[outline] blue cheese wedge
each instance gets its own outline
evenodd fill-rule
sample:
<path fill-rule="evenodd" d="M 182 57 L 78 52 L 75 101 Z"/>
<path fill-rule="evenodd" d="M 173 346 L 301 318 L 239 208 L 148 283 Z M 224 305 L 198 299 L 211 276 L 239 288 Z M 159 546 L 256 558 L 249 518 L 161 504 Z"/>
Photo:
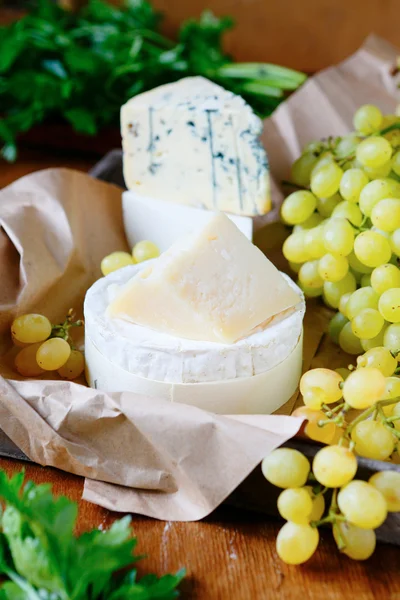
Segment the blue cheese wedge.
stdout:
<path fill-rule="evenodd" d="M 250 216 L 264 215 L 271 207 L 267 155 L 260 141 L 262 122 L 242 98 L 201 77 L 189 77 L 142 94 L 131 99 L 121 108 L 121 119 L 124 177 L 127 188 L 143 195 L 169 202 L 200 208 Z"/>

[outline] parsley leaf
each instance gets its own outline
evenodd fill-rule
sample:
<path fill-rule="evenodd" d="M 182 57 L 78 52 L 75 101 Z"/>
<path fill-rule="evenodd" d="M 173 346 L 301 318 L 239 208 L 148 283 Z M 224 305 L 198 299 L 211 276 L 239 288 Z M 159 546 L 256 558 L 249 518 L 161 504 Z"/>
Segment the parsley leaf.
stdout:
<path fill-rule="evenodd" d="M 184 570 L 158 578 L 154 575 L 148 575 L 138 580 L 136 568 L 120 573 L 141 558 L 133 554 L 137 541 L 131 534 L 130 516 L 116 521 L 108 531 L 93 530 L 75 538 L 73 533 L 77 516 L 77 505 L 65 497 L 53 497 L 50 484 L 37 485 L 29 481 L 24 485 L 24 473 L 19 473 L 10 478 L 0 470 L 0 497 L 6 506 L 1 518 L 0 547 L 0 574 L 7 579 L 0 587 L 0 600 L 170 600 L 179 596 L 177 588 L 185 574 Z"/>
<path fill-rule="evenodd" d="M 161 14 L 155 10 L 149 0 L 125 0 L 122 6 L 114 6 L 103 0 L 91 0 L 75 14 L 62 8 L 52 0 L 40 0 L 30 4 L 30 12 L 18 21 L 0 28 L 0 154 L 9 161 L 16 159 L 16 139 L 20 133 L 45 120 L 65 119 L 76 131 L 92 136 L 108 124 L 118 126 L 120 106 L 134 95 L 185 76 L 202 75 L 243 96 L 261 116 L 267 116 L 284 97 L 287 90 L 294 90 L 305 80 L 305 75 L 274 65 L 252 64 L 236 65 L 223 49 L 223 35 L 234 25 L 230 17 L 217 18 L 211 11 L 205 11 L 198 20 L 190 19 L 182 24 L 177 41 L 171 40 L 160 33 Z"/>

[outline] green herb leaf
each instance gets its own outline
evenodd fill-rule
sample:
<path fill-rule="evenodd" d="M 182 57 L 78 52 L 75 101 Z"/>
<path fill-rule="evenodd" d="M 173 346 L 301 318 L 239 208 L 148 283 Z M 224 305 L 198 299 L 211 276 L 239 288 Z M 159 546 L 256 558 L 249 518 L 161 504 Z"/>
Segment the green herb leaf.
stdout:
<path fill-rule="evenodd" d="M 76 131 L 89 135 L 95 134 L 97 130 L 97 125 L 92 113 L 88 110 L 84 108 L 75 108 L 64 111 L 63 114 L 67 120 L 71 123 Z"/>
<path fill-rule="evenodd" d="M 78 537 L 73 536 L 77 514 L 77 505 L 64 497 L 54 498 L 49 484 L 37 485 L 28 481 L 23 488 L 24 473 L 19 473 L 9 478 L 0 470 L 0 497 L 6 505 L 1 520 L 0 545 L 0 572 L 7 580 L 2 583 L 0 589 L 0 600 L 89 600 L 157 600 L 169 600 L 178 597 L 177 587 L 184 576 L 183 569 L 174 575 L 166 575 L 160 578 L 150 574 L 137 581 L 137 570 L 131 568 L 126 574 L 117 574 L 141 558 L 133 554 L 137 539 L 131 536 L 130 516 L 116 521 L 108 531 L 93 530 Z"/>
<path fill-rule="evenodd" d="M 120 6 L 114 6 L 104 0 L 89 0 L 81 10 L 71 13 L 52 0 L 42 0 L 29 3 L 30 11 L 22 18 L 11 25 L 0 27 L 0 138 L 5 143 L 0 154 L 9 161 L 16 159 L 15 140 L 19 134 L 44 120 L 67 119 L 75 130 L 90 135 L 96 134 L 100 128 L 110 125 L 118 126 L 120 106 L 134 95 L 185 76 L 202 75 L 243 96 L 261 116 L 268 115 L 279 103 L 284 96 L 283 91 L 296 89 L 306 79 L 304 74 L 276 65 L 253 63 L 235 64 L 223 49 L 223 36 L 234 24 L 230 17 L 217 17 L 210 11 L 205 11 L 198 20 L 190 19 L 182 24 L 178 36 L 178 43 L 164 36 L 159 30 L 161 16 L 148 0 L 127 0 Z"/>

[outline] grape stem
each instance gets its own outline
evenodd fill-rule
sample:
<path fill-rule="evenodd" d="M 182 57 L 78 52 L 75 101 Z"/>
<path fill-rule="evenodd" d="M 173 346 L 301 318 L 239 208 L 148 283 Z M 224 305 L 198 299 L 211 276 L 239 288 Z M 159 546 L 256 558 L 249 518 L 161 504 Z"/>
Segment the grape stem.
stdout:
<path fill-rule="evenodd" d="M 345 434 L 348 437 L 351 433 L 354 427 L 359 423 L 364 420 L 371 415 L 377 410 L 379 411 L 383 406 L 387 406 L 392 404 L 396 404 L 398 401 L 398 399 L 393 399 L 389 400 L 383 400 L 376 403 L 364 411 L 355 419 L 351 423 L 347 428 Z"/>
<path fill-rule="evenodd" d="M 378 412 L 381 419 L 382 424 L 396 437 L 400 440 L 400 431 L 398 431 L 392 426 L 392 422 L 397 420 L 400 419 L 400 417 L 394 416 L 396 417 L 386 417 L 386 416 L 383 411 L 381 406 L 378 406 L 378 408 L 377 412 Z"/>
<path fill-rule="evenodd" d="M 328 418 L 332 417 L 335 413 L 339 412 L 342 408 L 344 408 L 346 403 L 344 402 L 343 402 L 339 404 L 334 408 L 332 409 L 324 403 L 321 408 L 325 410 L 325 413 Z"/>
<path fill-rule="evenodd" d="M 62 324 L 58 324 L 52 325 L 52 331 L 50 337 L 58 337 L 63 339 L 69 343 L 73 351 L 75 348 L 69 334 L 69 330 L 73 327 L 81 327 L 85 323 L 80 319 L 74 322 L 74 313 L 72 307 L 68 312 L 67 316 L 65 320 Z"/>
<path fill-rule="evenodd" d="M 338 522 L 342 522 L 346 521 L 345 517 L 342 515 L 340 513 L 337 501 L 338 488 L 334 488 L 332 495 L 331 504 L 327 516 L 323 518 L 318 521 L 312 521 L 310 526 L 317 527 L 324 524 L 331 523 L 334 527 Z"/>
<path fill-rule="evenodd" d="M 281 180 L 281 184 L 287 186 L 292 187 L 299 190 L 303 190 L 307 189 L 306 187 L 302 186 L 288 180 Z"/>
<path fill-rule="evenodd" d="M 377 135 L 379 135 L 381 136 L 386 134 L 394 130 L 399 129 L 400 129 L 400 123 L 395 123 L 381 130 Z"/>
<path fill-rule="evenodd" d="M 333 529 L 335 530 L 337 539 L 337 546 L 339 551 L 343 551 L 345 549 L 346 545 L 346 544 L 340 531 L 340 529 L 337 524 L 336 522 L 334 523 L 333 524 Z"/>

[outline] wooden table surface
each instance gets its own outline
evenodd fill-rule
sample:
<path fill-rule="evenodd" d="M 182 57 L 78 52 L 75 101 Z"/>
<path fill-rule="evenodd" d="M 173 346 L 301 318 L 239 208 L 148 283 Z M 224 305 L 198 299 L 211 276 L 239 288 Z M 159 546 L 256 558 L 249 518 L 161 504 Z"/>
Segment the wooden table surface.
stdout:
<path fill-rule="evenodd" d="M 222 507 L 202 522 L 188 523 L 161 522 L 133 514 L 133 529 L 139 540 L 137 553 L 149 555 L 139 565 L 139 574 L 154 572 L 159 575 L 186 567 L 188 575 L 182 586 L 183 598 L 209 600 L 332 600 L 356 599 L 361 600 L 400 600 L 400 548 L 381 544 L 370 560 L 363 563 L 354 562 L 338 553 L 329 531 L 322 531 L 322 542 L 312 560 L 302 567 L 290 567 L 281 562 L 275 551 L 275 538 L 281 523 L 265 516 L 226 507 Z M 39 483 L 50 481 L 56 494 L 64 494 L 80 503 L 78 530 L 81 531 L 96 527 L 107 528 L 118 515 L 102 508 L 80 500 L 83 483 L 82 478 L 52 469 L 30 465 L 26 467 L 27 477 Z M 52 166 L 67 166 L 85 171 L 93 164 L 92 160 L 62 155 L 49 155 L 32 151 L 22 153 L 17 163 L 12 166 L 0 161 L 0 188 L 30 172 Z M 0 467 L 11 473 L 22 468 L 23 462 L 0 458 Z"/>

